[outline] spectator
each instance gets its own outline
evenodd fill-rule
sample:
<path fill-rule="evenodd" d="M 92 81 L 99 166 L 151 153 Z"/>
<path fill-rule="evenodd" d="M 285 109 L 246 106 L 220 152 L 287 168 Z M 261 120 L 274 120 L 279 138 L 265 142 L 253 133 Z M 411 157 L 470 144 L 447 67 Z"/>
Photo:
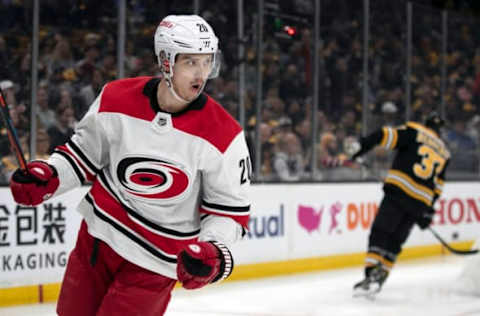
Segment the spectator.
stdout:
<path fill-rule="evenodd" d="M 36 113 L 40 123 L 41 123 L 44 128 L 48 129 L 56 124 L 56 120 L 55 113 L 51 108 L 49 104 L 49 95 L 48 90 L 46 86 L 40 86 L 37 90 L 37 108 L 36 106 L 37 113 Z"/>
<path fill-rule="evenodd" d="M 299 100 L 293 99 L 291 99 L 288 103 L 286 115 L 292 120 L 292 124 L 295 125 L 299 124 L 305 117 L 305 114 L 302 106 Z"/>
<path fill-rule="evenodd" d="M 48 159 L 50 152 L 50 137 L 46 130 L 43 128 L 39 128 L 37 129 L 36 138 L 36 154 L 35 159 L 39 159 L 44 160 Z"/>
<path fill-rule="evenodd" d="M 60 69 L 64 69 L 73 68 L 75 63 L 73 57 L 70 44 L 68 40 L 64 38 L 60 38 L 56 44 L 52 53 L 47 60 L 47 78 L 53 75 L 56 70 Z"/>
<path fill-rule="evenodd" d="M 380 122 L 382 126 L 385 126 L 394 127 L 399 124 L 398 119 L 398 113 L 397 115 L 398 110 L 396 105 L 392 102 L 388 101 L 382 104 L 381 112 L 382 112 L 381 122 Z"/>
<path fill-rule="evenodd" d="M 56 124 L 49 127 L 47 131 L 50 138 L 50 146 L 49 153 L 52 153 L 55 147 L 65 144 L 70 138 L 74 132 L 73 126 L 75 121 L 74 118 L 74 112 L 71 106 L 64 105 L 57 108 L 56 117 Z"/>
<path fill-rule="evenodd" d="M 449 130 L 446 135 L 446 141 L 452 153 L 451 166 L 452 171 L 472 173 L 478 171 L 478 159 L 476 155 L 476 148 L 474 140 L 466 133 L 466 123 L 465 118 L 459 117 L 453 122 L 453 129 Z"/>
<path fill-rule="evenodd" d="M 294 99 L 301 99 L 305 98 L 307 94 L 306 91 L 306 84 L 299 72 L 296 65 L 292 63 L 288 64 L 285 72 L 283 73 L 279 88 L 279 94 L 281 99 L 287 101 Z"/>
<path fill-rule="evenodd" d="M 71 107 L 74 111 L 74 118 L 72 124 L 72 128 L 74 128 L 77 122 L 83 115 L 88 109 L 83 107 L 83 102 L 78 95 L 74 98 L 72 94 L 70 89 L 65 86 L 60 88 L 59 95 L 59 101 L 56 108 L 66 106 Z"/>
<path fill-rule="evenodd" d="M 304 155 L 305 167 L 305 171 L 311 171 L 312 137 L 311 119 L 305 119 L 300 122 L 294 127 L 294 131 L 299 138 Z"/>
<path fill-rule="evenodd" d="M 343 177 L 344 171 L 340 169 L 348 169 L 346 168 L 337 168 L 333 169 L 324 167 L 325 162 L 329 161 L 338 160 L 344 160 L 346 157 L 342 152 L 343 147 L 342 146 L 343 144 L 339 142 L 336 136 L 333 131 L 329 131 L 322 134 L 320 138 L 320 142 L 316 145 L 317 157 L 317 168 L 319 171 L 318 179 L 326 180 L 330 181 L 337 180 L 337 174 L 341 172 Z"/>
<path fill-rule="evenodd" d="M 332 132 L 326 132 L 321 135 L 319 143 L 317 147 L 317 156 L 320 161 L 327 161 L 332 160 L 337 157 L 340 152 L 340 147 L 337 141 L 336 135 Z"/>
<path fill-rule="evenodd" d="M 272 127 L 265 123 L 261 123 L 260 128 L 260 137 L 262 153 L 261 156 L 261 168 L 260 173 L 263 180 L 268 180 L 272 179 L 273 171 L 273 149 L 275 140 L 272 137 L 273 133 L 272 132 Z"/>
<path fill-rule="evenodd" d="M 303 154 L 298 136 L 292 132 L 288 132 L 282 137 L 277 140 L 277 150 L 274 154 L 273 161 L 273 170 L 277 180 L 284 181 L 297 181 L 302 178 L 304 171 L 304 165 Z"/>
<path fill-rule="evenodd" d="M 101 64 L 100 68 L 104 77 L 106 81 L 111 81 L 117 79 L 117 68 L 116 59 L 115 55 L 114 55 L 110 53 L 105 55 L 104 55 L 102 59 L 101 60 Z"/>
<path fill-rule="evenodd" d="M 260 133 L 261 151 L 261 166 L 260 175 L 263 180 L 270 180 L 272 176 L 272 152 L 275 140 L 273 136 L 273 128 L 268 124 L 264 122 L 261 122 L 259 128 Z M 255 136 L 254 129 L 247 134 L 247 143 L 252 161 L 256 158 L 255 140 Z M 255 164 L 252 164 L 253 170 L 255 172 Z"/>
<path fill-rule="evenodd" d="M 4 81 L 0 81 L 0 88 L 5 97 L 5 100 L 8 106 L 16 106 L 17 102 L 15 94 L 15 88 L 14 83 L 10 80 L 2 80 Z"/>
<path fill-rule="evenodd" d="M 92 45 L 84 48 L 84 56 L 81 60 L 76 63 L 75 68 L 77 73 L 80 78 L 86 78 L 91 75 L 93 71 L 97 68 L 97 61 L 100 55 L 100 51 L 98 45 Z"/>
<path fill-rule="evenodd" d="M 355 111 L 353 110 L 347 110 L 341 118 L 339 124 L 339 128 L 344 130 L 346 135 L 349 136 L 357 135 L 360 131 L 359 127 L 357 126 L 358 120 L 357 122 Z"/>
<path fill-rule="evenodd" d="M 79 93 L 80 101 L 76 109 L 75 114 L 77 121 L 81 118 L 88 108 L 89 105 L 94 101 L 96 96 L 101 90 L 105 82 L 102 72 L 98 69 L 94 69 L 90 77 L 89 75 L 89 80 L 86 85 L 82 86 Z"/>

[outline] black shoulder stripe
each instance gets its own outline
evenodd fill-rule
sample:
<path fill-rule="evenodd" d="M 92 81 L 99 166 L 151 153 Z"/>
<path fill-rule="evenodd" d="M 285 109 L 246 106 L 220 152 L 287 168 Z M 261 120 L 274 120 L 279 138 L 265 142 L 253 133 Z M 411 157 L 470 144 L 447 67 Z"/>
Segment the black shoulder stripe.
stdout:
<path fill-rule="evenodd" d="M 93 164 L 81 150 L 72 140 L 69 140 L 67 143 L 75 152 L 88 167 L 90 169 L 96 174 L 100 173 L 99 172 L 98 168 L 96 168 Z"/>
<path fill-rule="evenodd" d="M 71 165 L 81 184 L 84 184 L 86 180 L 81 171 L 77 165 L 74 160 L 71 156 L 64 152 L 59 150 L 55 150 L 54 153 L 56 153 L 64 157 L 69 163 Z"/>

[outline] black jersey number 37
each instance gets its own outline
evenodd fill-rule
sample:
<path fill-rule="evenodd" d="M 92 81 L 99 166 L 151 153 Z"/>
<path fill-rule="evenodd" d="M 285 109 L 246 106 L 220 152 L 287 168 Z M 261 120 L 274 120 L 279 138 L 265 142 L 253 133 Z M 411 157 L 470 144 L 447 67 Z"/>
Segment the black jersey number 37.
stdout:
<path fill-rule="evenodd" d="M 438 176 L 442 171 L 445 165 L 446 161 L 447 160 L 438 154 L 431 148 L 425 145 L 423 145 L 418 148 L 418 155 L 422 157 L 421 163 L 414 163 L 413 170 L 416 176 L 426 180 L 431 178 L 433 176 Z"/>
<path fill-rule="evenodd" d="M 252 170 L 252 168 L 251 164 L 250 157 L 247 156 L 247 157 L 240 160 L 239 162 L 239 166 L 241 170 L 241 176 L 240 183 L 243 184 L 251 180 Z"/>

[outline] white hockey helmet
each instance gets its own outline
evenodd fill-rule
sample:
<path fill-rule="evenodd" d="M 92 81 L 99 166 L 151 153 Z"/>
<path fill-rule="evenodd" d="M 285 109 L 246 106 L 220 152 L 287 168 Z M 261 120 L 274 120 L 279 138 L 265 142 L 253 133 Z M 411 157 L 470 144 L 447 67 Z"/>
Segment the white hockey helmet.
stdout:
<path fill-rule="evenodd" d="M 156 30 L 154 37 L 154 41 L 155 53 L 162 73 L 170 82 L 173 75 L 173 68 L 177 54 L 200 54 L 213 53 L 213 58 L 212 68 L 208 77 L 210 79 L 217 77 L 219 73 L 221 60 L 218 48 L 218 38 L 216 37 L 212 28 L 203 18 L 197 15 L 169 15 L 161 21 Z"/>

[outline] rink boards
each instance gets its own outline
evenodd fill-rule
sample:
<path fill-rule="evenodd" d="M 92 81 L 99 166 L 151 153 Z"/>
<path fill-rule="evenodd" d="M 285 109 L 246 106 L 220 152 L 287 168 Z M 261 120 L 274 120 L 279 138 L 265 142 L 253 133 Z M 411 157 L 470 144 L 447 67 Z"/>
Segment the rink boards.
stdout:
<path fill-rule="evenodd" d="M 236 267 L 231 280 L 253 278 L 282 274 L 337 268 L 362 264 L 370 225 L 374 217 L 383 194 L 379 183 L 351 183 L 347 184 L 287 184 L 253 185 L 252 190 L 252 204 L 248 235 L 240 242 L 232 246 Z M 0 306 L 56 300 L 69 251 L 73 248 L 81 218 L 74 208 L 89 188 L 84 187 L 66 194 L 37 207 L 22 207 L 14 203 L 7 187 L 1 187 L 0 195 Z M 435 205 L 436 211 L 433 226 L 453 246 L 467 248 L 480 236 L 480 182 L 451 182 L 446 184 L 442 197 Z M 401 258 L 422 257 L 441 254 L 444 250 L 430 232 L 414 229 L 406 244 Z"/>

